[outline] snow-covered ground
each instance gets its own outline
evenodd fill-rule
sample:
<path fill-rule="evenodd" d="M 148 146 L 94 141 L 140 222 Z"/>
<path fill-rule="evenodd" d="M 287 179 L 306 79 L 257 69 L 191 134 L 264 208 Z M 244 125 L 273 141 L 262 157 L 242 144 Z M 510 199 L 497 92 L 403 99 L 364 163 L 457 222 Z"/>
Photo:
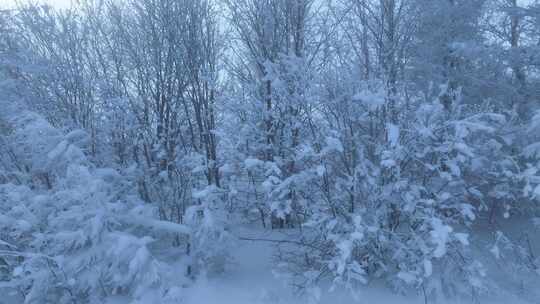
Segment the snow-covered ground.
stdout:
<path fill-rule="evenodd" d="M 185 290 L 185 304 L 296 304 L 313 303 L 309 297 L 295 294 L 289 286 L 273 272 L 273 266 L 274 243 L 262 241 L 244 241 L 240 240 L 235 243 L 233 254 L 234 262 L 230 266 L 226 274 L 215 277 L 201 279 Z M 321 296 L 319 304 L 347 304 L 351 303 L 368 304 L 380 303 L 385 304 L 422 304 L 426 302 L 422 296 L 413 294 L 403 295 L 396 294 L 386 287 L 372 284 L 358 291 L 359 297 L 353 298 L 348 291 L 342 290 L 329 291 L 329 288 L 321 288 Z M 509 291 L 497 290 L 491 296 L 485 295 L 478 299 L 440 299 L 435 303 L 448 304 L 474 303 L 497 304 L 527 304 L 540 303 L 533 300 L 528 301 L 520 298 Z M 245 229 L 236 233 L 240 236 L 249 238 L 272 239 L 280 239 L 280 235 L 269 231 L 264 232 L 259 230 Z"/>
<path fill-rule="evenodd" d="M 296 294 L 286 281 L 275 273 L 274 256 L 277 244 L 264 240 L 281 240 L 287 238 L 281 231 L 262 229 L 251 226 L 234 230 L 230 248 L 231 260 L 223 274 L 201 276 L 194 282 L 188 282 L 179 275 L 178 301 L 167 302 L 167 304 L 310 304 L 372 304 L 376 303 L 387 304 L 425 304 L 425 298 L 420 294 L 410 293 L 406 295 L 397 294 L 382 284 L 374 282 L 357 290 L 357 297 L 353 297 L 348 291 L 337 289 L 332 291 L 326 286 L 320 286 L 320 298 L 316 301 L 308 295 Z M 538 279 L 534 277 L 515 278 L 516 273 L 508 270 L 507 266 L 495 259 L 489 249 L 491 244 L 489 235 L 479 235 L 481 241 L 472 242 L 473 249 L 479 252 L 478 257 L 483 251 L 483 260 L 488 276 L 493 278 L 497 287 L 476 299 L 462 298 L 430 300 L 426 303 L 452 304 L 469 303 L 502 304 L 531 304 L 540 303 L 540 290 L 534 287 Z M 146 300 L 131 302 L 125 298 L 110 298 L 107 304 L 159 304 L 154 300 Z M 17 304 L 22 303 L 20 299 L 10 295 L 0 288 L 0 304 Z M 520 221 L 516 219 L 499 224 L 499 228 L 503 229 L 513 227 L 509 233 L 519 233 Z M 171 269 L 178 269 L 180 274 L 185 265 L 180 261 L 176 264 L 170 263 Z M 518 286 L 515 281 L 521 281 L 523 286 Z M 255 241 L 245 239 L 258 239 Z"/>

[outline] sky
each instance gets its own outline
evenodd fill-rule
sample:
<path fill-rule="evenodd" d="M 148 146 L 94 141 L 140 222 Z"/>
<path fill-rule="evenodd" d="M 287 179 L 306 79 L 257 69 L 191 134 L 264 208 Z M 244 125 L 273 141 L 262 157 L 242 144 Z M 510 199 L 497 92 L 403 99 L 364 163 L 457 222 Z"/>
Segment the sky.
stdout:
<path fill-rule="evenodd" d="M 38 0 L 36 1 L 49 3 L 56 7 L 62 8 L 66 8 L 70 6 L 72 0 Z M 15 4 L 17 0 L 0 0 L 0 9 L 8 7 L 13 7 Z M 519 5 L 525 5 L 534 1 L 535 0 L 518 0 Z"/>
<path fill-rule="evenodd" d="M 54 6 L 60 8 L 66 8 L 70 6 L 72 0 L 37 0 L 31 2 L 40 2 L 52 4 Z M 17 0 L 0 0 L 0 10 L 2 9 L 14 7 L 16 4 Z"/>

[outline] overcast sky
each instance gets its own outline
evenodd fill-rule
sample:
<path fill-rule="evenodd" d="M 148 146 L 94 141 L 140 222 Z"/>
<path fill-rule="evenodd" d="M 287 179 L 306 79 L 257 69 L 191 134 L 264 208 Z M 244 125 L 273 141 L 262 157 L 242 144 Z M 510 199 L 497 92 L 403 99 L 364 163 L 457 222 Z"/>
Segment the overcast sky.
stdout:
<path fill-rule="evenodd" d="M 42 2 L 49 3 L 55 6 L 56 7 L 69 7 L 71 3 L 72 0 L 37 0 L 37 2 Z M 5 8 L 13 7 L 17 1 L 18 0 L 0 0 L 0 9 Z M 36 1 L 31 1 L 34 2 Z"/>
<path fill-rule="evenodd" d="M 36 0 L 36 1 L 49 3 L 56 7 L 65 8 L 70 6 L 72 0 Z M 0 0 L 0 9 L 4 8 L 13 7 L 15 4 L 17 0 Z M 534 1 L 535 0 L 518 0 L 519 5 L 525 5 Z"/>

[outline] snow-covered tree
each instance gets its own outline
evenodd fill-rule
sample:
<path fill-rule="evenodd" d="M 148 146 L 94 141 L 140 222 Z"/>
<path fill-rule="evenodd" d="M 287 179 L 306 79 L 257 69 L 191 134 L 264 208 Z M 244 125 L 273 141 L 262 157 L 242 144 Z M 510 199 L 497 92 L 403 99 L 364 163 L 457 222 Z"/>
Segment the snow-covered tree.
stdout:
<path fill-rule="evenodd" d="M 494 0 L 297 0 L 83 0 L 66 9 L 28 3 L 0 13 L 0 289 L 14 293 L 27 303 L 101 303 L 113 297 L 133 303 L 180 303 L 185 287 L 214 273 L 226 271 L 239 240 L 255 240 L 275 243 L 276 270 L 298 288 L 317 299 L 326 283 L 356 294 L 360 287 L 379 280 L 399 292 L 417 292 L 427 301 L 440 297 L 495 292 L 507 280 L 525 290 L 538 282 L 538 204 L 540 184 L 539 150 L 540 92 L 540 13 L 538 1 Z M 277 238 L 242 237 L 245 228 Z"/>

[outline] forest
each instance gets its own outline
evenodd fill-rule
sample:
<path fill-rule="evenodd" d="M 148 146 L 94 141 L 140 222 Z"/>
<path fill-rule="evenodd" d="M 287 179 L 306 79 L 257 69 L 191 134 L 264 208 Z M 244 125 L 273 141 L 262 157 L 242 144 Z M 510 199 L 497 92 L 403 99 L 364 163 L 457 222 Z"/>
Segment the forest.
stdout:
<path fill-rule="evenodd" d="M 48 3 L 19 1 L 13 6 L 0 7 L 0 304 L 205 304 L 540 303 L 540 0 L 73 0 L 70 6 L 60 8 Z"/>

